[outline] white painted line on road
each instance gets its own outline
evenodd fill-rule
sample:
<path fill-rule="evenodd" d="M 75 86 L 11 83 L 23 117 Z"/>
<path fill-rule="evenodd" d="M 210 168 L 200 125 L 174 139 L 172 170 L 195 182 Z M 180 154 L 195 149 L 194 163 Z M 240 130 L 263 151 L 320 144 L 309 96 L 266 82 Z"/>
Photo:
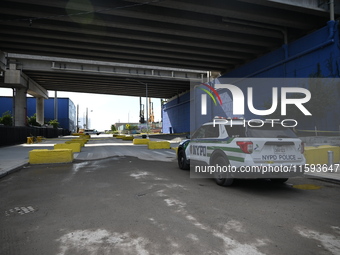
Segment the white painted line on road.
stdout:
<path fill-rule="evenodd" d="M 340 234 L 340 227 L 338 226 L 331 226 L 332 229 L 339 234 Z"/>
<path fill-rule="evenodd" d="M 194 241 L 198 242 L 199 240 L 199 239 L 196 235 L 192 234 L 189 234 L 186 236 Z"/>
<path fill-rule="evenodd" d="M 231 236 L 229 237 L 224 231 L 216 230 L 209 226 L 207 226 L 200 222 L 192 215 L 185 209 L 186 205 L 185 203 L 173 198 L 168 198 L 164 200 L 169 207 L 174 207 L 175 212 L 182 214 L 185 218 L 195 226 L 200 229 L 208 232 L 214 236 L 223 240 L 224 244 L 224 249 L 226 250 L 226 254 L 237 255 L 251 254 L 254 255 L 265 255 L 256 248 L 266 245 L 270 241 L 266 239 L 262 239 L 258 238 L 252 243 L 245 244 L 238 241 L 234 239 L 236 237 Z M 243 229 L 241 222 L 233 221 L 231 223 L 227 224 L 227 228 L 236 228 L 233 230 L 240 231 Z"/>
<path fill-rule="evenodd" d="M 297 230 L 300 235 L 307 238 L 316 240 L 321 242 L 322 246 L 328 250 L 333 254 L 336 255 L 340 254 L 340 239 L 336 236 L 330 234 L 320 233 L 316 231 L 308 229 L 301 227 L 296 227 L 295 229 Z"/>
<path fill-rule="evenodd" d="M 159 155 L 165 156 L 166 155 L 162 152 L 156 151 L 151 152 Z"/>
<path fill-rule="evenodd" d="M 135 178 L 136 179 L 140 179 L 145 177 L 146 176 L 151 175 L 147 172 L 138 172 L 140 173 L 136 173 L 130 174 L 130 176 Z"/>
<path fill-rule="evenodd" d="M 170 150 L 172 151 L 163 151 L 166 153 L 171 155 L 175 155 L 176 154 L 174 150 Z"/>
<path fill-rule="evenodd" d="M 60 251 L 57 255 L 64 255 L 72 253 L 76 250 L 78 254 L 89 254 L 93 255 L 98 254 L 133 254 L 148 255 L 150 254 L 146 247 L 148 245 L 150 245 L 150 241 L 145 238 L 141 237 L 134 237 L 128 232 L 124 233 L 110 232 L 104 229 L 99 229 L 95 230 L 77 230 L 64 235 L 57 240 L 60 244 Z"/>

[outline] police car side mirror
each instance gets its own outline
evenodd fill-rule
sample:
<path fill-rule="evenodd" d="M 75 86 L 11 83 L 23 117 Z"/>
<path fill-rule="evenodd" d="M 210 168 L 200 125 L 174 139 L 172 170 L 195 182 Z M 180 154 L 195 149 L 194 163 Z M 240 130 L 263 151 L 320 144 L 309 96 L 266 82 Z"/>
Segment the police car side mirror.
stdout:
<path fill-rule="evenodd" d="M 189 139 L 190 139 L 190 135 L 186 135 L 186 138 Z"/>

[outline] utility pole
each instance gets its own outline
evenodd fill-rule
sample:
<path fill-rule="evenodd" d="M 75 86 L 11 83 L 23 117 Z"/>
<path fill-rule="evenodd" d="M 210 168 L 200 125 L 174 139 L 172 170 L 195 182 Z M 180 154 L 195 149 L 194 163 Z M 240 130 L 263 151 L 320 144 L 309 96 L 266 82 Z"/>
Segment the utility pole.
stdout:
<path fill-rule="evenodd" d="M 147 138 L 149 135 L 149 122 L 148 124 L 149 120 L 148 105 L 149 104 L 148 99 L 148 84 L 135 79 L 126 78 L 126 80 L 128 80 L 135 81 L 141 84 L 145 85 L 146 89 L 145 87 L 146 93 L 146 116 L 147 114 L 146 119 L 146 124 L 147 134 Z"/>
<path fill-rule="evenodd" d="M 86 129 L 88 129 L 88 108 L 86 108 Z"/>
<path fill-rule="evenodd" d="M 77 104 L 77 108 L 76 123 L 76 133 L 80 132 L 79 131 L 79 104 Z"/>

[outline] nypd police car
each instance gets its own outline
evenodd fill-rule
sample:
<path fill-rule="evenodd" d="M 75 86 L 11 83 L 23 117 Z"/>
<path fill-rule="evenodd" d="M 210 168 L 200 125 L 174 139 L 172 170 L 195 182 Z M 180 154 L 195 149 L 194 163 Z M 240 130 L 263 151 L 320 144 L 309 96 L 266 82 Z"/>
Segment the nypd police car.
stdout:
<path fill-rule="evenodd" d="M 305 162 L 304 151 L 304 144 L 289 127 L 273 120 L 261 121 L 263 120 L 252 121 L 240 119 L 222 119 L 218 118 L 209 123 L 204 124 L 191 135 L 190 139 L 182 141 L 179 146 L 177 152 L 178 164 L 180 169 L 189 169 L 191 165 L 191 171 L 209 173 L 215 180 L 218 185 L 227 186 L 232 185 L 234 178 L 264 178 L 269 179 L 274 182 L 282 183 L 288 180 L 288 178 L 303 175 Z"/>

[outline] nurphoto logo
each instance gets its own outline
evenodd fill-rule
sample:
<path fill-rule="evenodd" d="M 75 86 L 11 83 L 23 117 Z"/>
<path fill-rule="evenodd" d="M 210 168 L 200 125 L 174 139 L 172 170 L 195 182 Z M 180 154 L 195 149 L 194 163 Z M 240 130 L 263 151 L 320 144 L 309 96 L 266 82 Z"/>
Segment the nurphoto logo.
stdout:
<path fill-rule="evenodd" d="M 303 104 L 307 103 L 311 98 L 311 94 L 309 90 L 304 88 L 296 87 L 281 87 L 281 116 L 287 116 L 287 105 L 290 104 L 294 105 L 306 116 L 310 116 L 312 115 L 306 108 Z M 211 90 L 215 95 L 221 105 L 222 105 L 222 101 L 220 96 L 216 89 L 227 89 L 231 92 L 233 99 L 233 115 L 244 115 L 245 111 L 245 97 L 242 90 L 236 86 L 231 84 L 216 84 L 214 88 L 206 84 L 202 84 Z M 264 116 L 269 115 L 275 112 L 277 108 L 278 104 L 278 87 L 272 87 L 272 104 L 270 108 L 265 110 L 255 109 L 253 102 L 253 88 L 248 86 L 247 91 L 247 104 L 249 111 L 255 115 Z M 201 115 L 207 115 L 207 94 L 211 97 L 215 105 L 217 105 L 216 100 L 213 95 L 210 91 L 204 88 L 198 87 L 202 90 L 207 93 L 201 95 Z M 287 98 L 287 93 L 299 93 L 305 96 L 301 98 Z"/>
<path fill-rule="evenodd" d="M 206 88 L 199 87 L 197 87 L 206 93 L 207 94 L 202 94 L 201 97 L 201 115 L 207 115 L 207 96 L 208 94 L 213 101 L 216 106 L 217 104 L 216 100 L 215 98 L 216 97 L 218 100 L 220 105 L 222 105 L 222 101 L 220 96 L 218 92 L 211 86 L 204 83 L 202 85 L 208 88 L 210 90 L 204 89 Z M 214 93 L 215 97 L 213 96 L 213 94 L 209 91 L 211 91 Z"/>

